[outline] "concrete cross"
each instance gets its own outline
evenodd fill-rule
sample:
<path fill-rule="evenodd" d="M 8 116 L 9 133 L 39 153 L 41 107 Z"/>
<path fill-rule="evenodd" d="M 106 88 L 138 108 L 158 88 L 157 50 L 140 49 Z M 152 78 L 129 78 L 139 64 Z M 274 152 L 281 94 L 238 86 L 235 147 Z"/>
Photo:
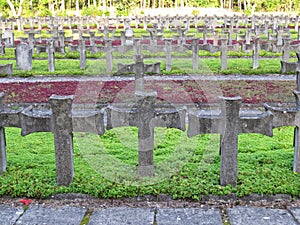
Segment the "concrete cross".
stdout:
<path fill-rule="evenodd" d="M 2 174 L 6 169 L 6 144 L 5 131 L 5 127 L 20 127 L 19 114 L 21 110 L 21 109 L 16 110 L 4 108 L 3 101 L 5 95 L 2 91 L 0 94 L 0 174 Z"/>
<path fill-rule="evenodd" d="M 78 109 L 72 110 L 73 96 L 62 96 L 52 95 L 49 100 L 49 104 L 44 106 L 30 106 L 22 110 L 16 111 L 9 111 L 5 113 L 6 118 L 3 126 L 7 127 L 11 126 L 20 127 L 22 136 L 37 132 L 50 132 L 54 133 L 57 184 L 64 186 L 68 186 L 72 182 L 74 173 L 73 158 L 73 137 L 72 132 L 89 132 L 101 135 L 104 133 L 103 111 L 99 110 L 82 110 Z M 4 115 L 0 114 L 2 118 Z"/>
<path fill-rule="evenodd" d="M 114 128 L 124 126 L 133 126 L 138 127 L 138 175 L 142 177 L 154 175 L 153 153 L 154 149 L 154 127 L 159 127 L 176 128 L 185 131 L 185 122 L 186 108 L 178 109 L 171 107 L 167 109 L 158 109 L 155 107 L 155 103 L 157 96 L 157 92 L 147 92 L 137 91 L 135 93 L 136 99 L 136 103 L 129 109 L 120 108 L 110 105 L 107 110 L 107 130 Z"/>
<path fill-rule="evenodd" d="M 118 63 L 118 75 L 120 75 L 126 73 L 134 73 L 135 75 L 135 90 L 138 91 L 144 91 L 144 73 L 147 72 L 151 73 L 160 74 L 161 73 L 160 68 L 160 62 L 155 63 L 151 64 L 144 64 L 142 55 L 136 55 L 135 58 L 135 63 L 133 64 L 124 64 Z"/>
<path fill-rule="evenodd" d="M 295 96 L 296 104 L 295 108 L 289 108 L 277 107 L 266 104 L 265 105 L 266 110 L 271 112 L 274 116 L 273 126 L 274 128 L 278 127 L 287 126 L 295 126 L 294 133 L 294 160 L 293 171 L 299 173 L 300 173 L 300 134 L 299 130 L 300 126 L 300 113 L 299 115 L 300 107 L 300 69 L 298 66 L 297 70 L 296 81 L 297 89 L 293 92 Z M 298 53 L 296 57 L 299 57 Z"/>
<path fill-rule="evenodd" d="M 285 73 L 297 71 L 297 67 L 299 71 L 300 69 L 300 53 L 296 53 L 297 59 L 298 59 L 297 62 L 289 62 L 281 60 L 281 73 Z"/>
<path fill-rule="evenodd" d="M 240 110 L 242 101 L 241 97 L 234 97 L 230 98 L 220 97 L 221 103 L 221 110 L 201 110 L 197 112 L 190 112 L 188 115 L 189 126 L 188 127 L 188 137 L 192 137 L 199 134 L 216 133 L 221 134 L 220 143 L 221 158 L 220 179 L 220 184 L 224 186 L 229 184 L 233 186 L 237 185 L 238 167 L 238 135 L 241 133 L 260 133 L 265 135 L 272 136 L 272 114 L 268 112 L 253 111 L 249 110 L 245 111 Z"/>
<path fill-rule="evenodd" d="M 54 42 L 52 39 L 47 42 L 48 59 L 48 71 L 50 72 L 54 72 L 55 70 L 55 54 L 54 56 L 55 52 Z"/>

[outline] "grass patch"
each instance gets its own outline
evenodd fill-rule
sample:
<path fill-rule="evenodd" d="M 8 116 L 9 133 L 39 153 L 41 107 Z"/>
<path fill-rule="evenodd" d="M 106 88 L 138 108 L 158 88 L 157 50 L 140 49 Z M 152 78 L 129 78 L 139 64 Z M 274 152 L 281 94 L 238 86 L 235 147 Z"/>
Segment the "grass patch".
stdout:
<path fill-rule="evenodd" d="M 219 135 L 201 135 L 191 138 L 186 138 L 186 133 L 173 129 L 160 128 L 155 130 L 155 174 L 159 179 L 135 181 L 136 177 L 130 177 L 136 172 L 137 162 L 137 129 L 125 127 L 108 131 L 101 137 L 86 133 L 75 133 L 74 142 L 74 153 L 75 173 L 74 182 L 68 187 L 60 187 L 56 185 L 55 164 L 53 137 L 52 133 L 35 133 L 24 137 L 20 137 L 20 128 L 6 128 L 8 168 L 0 178 L 0 195 L 9 195 L 13 197 L 22 197 L 41 198 L 50 196 L 57 193 L 68 193 L 72 192 L 88 194 L 96 197 L 111 198 L 151 194 L 156 195 L 161 193 L 170 194 L 175 198 L 184 198 L 201 199 L 201 195 L 215 194 L 219 195 L 236 193 L 239 197 L 253 193 L 264 194 L 275 194 L 282 193 L 300 197 L 299 183 L 300 175 L 292 172 L 293 158 L 293 127 L 287 127 L 279 129 L 274 129 L 274 134 L 272 138 L 257 134 L 240 134 L 239 139 L 239 168 L 238 185 L 234 188 L 230 186 L 223 187 L 219 185 L 219 170 L 220 166 L 219 145 Z M 164 174 L 160 174 L 160 169 L 165 169 Z"/>
<path fill-rule="evenodd" d="M 276 74 L 280 73 L 280 59 L 265 59 L 259 61 L 259 68 L 255 69 L 252 69 L 252 59 L 228 59 L 228 68 L 225 70 L 221 70 L 221 64 L 220 59 L 203 58 L 199 60 L 199 70 L 192 70 L 192 58 L 186 58 L 182 59 L 176 58 L 172 60 L 172 71 L 166 71 L 166 63 L 164 58 L 160 58 L 158 59 L 146 59 L 143 61 L 147 64 L 148 63 L 161 62 L 161 70 L 163 75 L 182 74 L 201 74 L 205 75 L 210 74 L 246 74 L 250 75 L 255 74 Z M 127 58 L 122 59 L 113 59 L 113 69 L 111 73 L 106 72 L 106 59 L 87 60 L 87 68 L 80 70 L 80 64 L 79 60 L 73 59 L 55 59 L 55 72 L 48 72 L 48 64 L 47 60 L 33 60 L 32 69 L 31 71 L 26 71 L 18 70 L 16 64 L 16 60 L 2 60 L 1 64 L 13 63 L 14 76 L 19 76 L 24 77 L 36 75 L 48 75 L 75 76 L 82 75 L 80 76 L 99 75 L 112 75 L 117 73 L 117 64 L 120 63 L 127 64 L 134 63 L 133 59 Z"/>

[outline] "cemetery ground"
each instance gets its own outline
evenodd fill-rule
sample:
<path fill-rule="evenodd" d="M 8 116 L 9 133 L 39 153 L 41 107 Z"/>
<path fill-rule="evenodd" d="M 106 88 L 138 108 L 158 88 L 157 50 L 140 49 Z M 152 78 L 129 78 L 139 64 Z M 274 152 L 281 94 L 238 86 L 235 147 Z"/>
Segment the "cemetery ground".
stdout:
<path fill-rule="evenodd" d="M 257 134 L 239 134 L 239 173 L 237 187 L 219 185 L 220 176 L 219 135 L 200 135 L 187 139 L 187 133 L 172 129 L 155 128 L 156 141 L 154 151 L 154 166 L 171 157 L 179 157 L 182 152 L 190 153 L 189 158 L 176 174 L 149 185 L 136 184 L 125 174 L 120 178 L 114 173 L 116 167 L 104 168 L 111 173 L 110 177 L 103 176 L 91 166 L 82 147 L 75 144 L 74 153 L 75 176 L 73 181 L 69 187 L 57 186 L 56 181 L 53 133 L 35 133 L 24 137 L 20 136 L 20 128 L 6 128 L 8 166 L 6 171 L 0 178 L 0 196 L 36 198 L 41 199 L 63 193 L 80 193 L 99 198 L 116 198 L 142 196 L 153 196 L 168 195 L 175 199 L 204 200 L 205 196 L 214 195 L 243 197 L 253 194 L 266 195 L 287 194 L 294 199 L 300 197 L 299 189 L 300 175 L 292 172 L 293 152 L 293 127 L 274 129 L 274 137 L 270 138 Z M 105 61 L 90 58 L 87 62 L 89 66 L 84 70 L 79 70 L 79 60 L 67 58 L 69 54 L 75 54 L 73 58 L 77 57 L 76 53 L 68 53 L 56 61 L 56 71 L 52 74 L 47 71 L 47 60 L 41 60 L 43 54 L 37 55 L 33 63 L 33 71 L 23 72 L 16 70 L 15 77 L 50 74 L 48 82 L 23 83 L 18 81 L 10 83 L 1 83 L 0 88 L 6 92 L 5 103 L 28 102 L 46 102 L 53 93 L 65 95 L 76 93 L 77 81 L 59 82 L 52 82 L 50 77 L 65 76 L 70 75 L 74 78 L 86 75 L 94 75 L 91 68 L 105 68 Z M 265 102 L 294 102 L 292 92 L 295 88 L 295 80 L 285 81 L 275 80 L 260 80 L 246 81 L 240 80 L 210 81 L 218 82 L 224 96 L 232 96 L 241 95 L 244 103 L 255 104 L 259 105 Z M 89 136 L 89 140 L 94 141 L 88 145 L 106 149 L 108 154 L 128 165 L 135 167 L 137 163 L 137 128 L 118 128 L 106 132 L 100 137 L 92 134 L 80 133 L 74 134 L 79 138 Z M 212 78 L 216 74 L 235 74 L 238 78 L 242 74 L 271 74 L 278 75 L 280 68 L 280 62 L 278 58 L 268 58 L 261 60 L 259 69 L 251 69 L 251 59 L 240 59 L 232 58 L 228 60 L 228 71 L 219 71 L 220 65 L 219 59 L 200 51 L 201 60 L 199 73 L 209 68 Z M 99 103 L 108 103 L 115 100 L 117 92 L 127 85 L 119 81 L 105 82 L 106 87 L 98 98 Z M 186 59 L 174 59 L 174 66 L 171 72 L 162 76 L 185 75 L 195 72 L 189 69 L 192 63 L 187 54 Z M 175 102 L 180 98 L 171 93 L 172 86 L 168 83 L 158 85 L 150 82 L 149 88 L 155 87 L 161 96 Z M 205 102 L 196 86 L 190 81 L 181 81 L 180 84 L 193 100 Z M 102 156 L 95 152 L 90 155 L 96 160 L 100 160 Z M 9 48 L 3 58 L 10 58 Z M 120 60 L 127 63 L 134 61 L 126 58 Z M 175 148 L 180 143 L 181 151 Z M 124 184 L 118 179 L 127 179 Z M 145 60 L 150 62 L 154 62 L 153 58 Z M 6 61 L 15 63 L 13 59 Z M 127 145 L 121 140 L 126 140 Z"/>
<path fill-rule="evenodd" d="M 154 166 L 161 164 L 170 159 L 180 158 L 183 152 L 187 153 L 184 165 L 181 165 L 176 173 L 150 184 L 146 181 L 137 185 L 134 178 L 125 173 L 117 174 L 119 169 L 113 166 L 107 167 L 102 155 L 96 152 L 88 152 L 76 141 L 85 138 L 91 141 L 87 145 L 103 149 L 104 153 L 130 167 L 137 167 L 137 128 L 117 128 L 107 131 L 101 136 L 84 133 L 75 133 L 74 154 L 75 176 L 69 187 L 56 186 L 55 153 L 52 133 L 34 133 L 22 138 L 20 128 L 6 128 L 7 154 L 7 171 L 0 176 L 0 196 L 23 197 L 41 199 L 62 194 L 78 193 L 105 199 L 142 196 L 170 196 L 174 199 L 195 200 L 205 200 L 209 195 L 225 196 L 241 198 L 255 193 L 264 197 L 268 195 L 286 194 L 292 201 L 300 197 L 299 187 L 300 175 L 292 172 L 294 152 L 293 143 L 294 127 L 274 128 L 274 137 L 270 138 L 259 134 L 239 134 L 238 181 L 236 187 L 219 185 L 220 175 L 219 135 L 199 135 L 187 139 L 187 133 L 173 129 L 155 128 Z M 219 87 L 223 96 L 241 96 L 244 103 L 254 104 L 260 106 L 266 102 L 282 103 L 295 101 L 292 92 L 295 88 L 295 79 L 287 79 L 219 80 L 213 79 L 219 75 L 235 75 L 236 79 L 248 75 L 253 76 L 258 75 L 266 77 L 271 74 L 280 78 L 280 58 L 282 54 L 261 50 L 258 69 L 252 69 L 252 53 L 236 52 L 228 52 L 228 68 L 221 71 L 220 53 L 199 52 L 200 61 L 199 70 L 192 70 L 191 52 L 183 53 L 172 53 L 172 71 L 165 71 L 165 55 L 161 53 L 148 53 L 144 51 L 145 63 L 161 62 L 162 78 L 174 77 L 178 81 L 146 81 L 146 88 L 155 89 L 160 97 L 174 103 L 182 103 L 182 99 L 176 88 L 184 91 L 192 101 L 204 103 L 217 100 L 203 98 L 203 94 L 194 81 L 186 78 L 198 74 L 204 74 L 212 79 L 204 81 L 203 85 Z M 100 73 L 106 74 L 105 53 L 92 54 L 87 51 L 87 69 L 79 70 L 79 52 L 55 53 L 55 72 L 48 72 L 47 53 L 34 54 L 32 71 L 17 71 L 13 49 L 7 48 L 5 54 L 0 56 L 2 63 L 13 63 L 15 81 L 10 83 L 0 82 L 0 89 L 6 93 L 5 103 L 14 104 L 19 102 L 28 103 L 46 103 L 52 94 L 68 95 L 75 94 L 80 83 L 76 78 L 91 77 Z M 117 93 L 130 83 L 130 79 L 126 81 L 116 76 L 116 62 L 132 63 L 133 51 L 125 57 L 118 53 L 113 53 L 113 70 L 111 79 L 95 84 L 105 86 L 96 100 L 103 104 L 118 101 Z M 90 160 L 105 164 L 106 176 L 92 166 Z M 36 78 L 47 76 L 48 82 L 30 82 Z M 54 81 L 60 77 L 69 77 L 68 81 Z M 19 82 L 23 77 L 29 77 L 28 82 Z M 296 61 L 295 54 L 291 52 L 291 61 Z M 84 86 L 93 85 L 88 80 Z M 293 78 L 292 74 L 282 75 Z"/>

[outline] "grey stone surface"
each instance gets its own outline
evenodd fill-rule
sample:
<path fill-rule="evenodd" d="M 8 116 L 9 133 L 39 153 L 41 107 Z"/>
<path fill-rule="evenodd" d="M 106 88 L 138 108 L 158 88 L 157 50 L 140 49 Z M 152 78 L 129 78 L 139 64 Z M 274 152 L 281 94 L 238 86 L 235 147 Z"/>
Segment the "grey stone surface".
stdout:
<path fill-rule="evenodd" d="M 293 215 L 299 224 L 300 222 L 300 208 L 291 208 L 290 210 Z"/>
<path fill-rule="evenodd" d="M 257 69 L 259 66 L 259 40 L 261 38 L 257 37 L 254 37 L 253 53 L 252 58 L 252 67 L 253 69 Z"/>
<path fill-rule="evenodd" d="M 182 225 L 223 225 L 220 213 L 218 209 L 210 209 L 188 208 L 181 208 L 179 209 L 159 209 L 156 218 L 157 225 L 177 225 L 175 224 Z"/>
<path fill-rule="evenodd" d="M 88 225 L 141 225 L 145 225 L 149 224 L 149 225 L 154 223 L 154 210 L 149 209 L 137 208 L 112 208 L 110 209 L 98 210 L 94 212 L 90 218 Z"/>
<path fill-rule="evenodd" d="M 185 108 L 177 109 L 173 106 L 173 107 L 161 110 L 155 109 L 155 104 L 157 93 L 155 92 L 136 92 L 136 101 L 135 105 L 131 108 L 118 108 L 113 106 L 109 106 L 107 110 L 107 130 L 114 128 L 124 126 L 134 126 L 138 127 L 138 170 L 139 176 L 153 176 L 154 172 L 153 158 L 154 140 L 154 127 L 161 127 L 176 128 L 181 130 L 185 130 L 185 120 L 186 110 Z"/>
<path fill-rule="evenodd" d="M 227 50 L 228 52 L 227 45 L 227 38 L 222 37 L 221 40 L 221 57 L 220 55 L 221 61 L 221 70 L 226 70 L 227 68 Z"/>
<path fill-rule="evenodd" d="M 21 43 L 16 47 L 15 51 L 16 59 L 17 66 L 19 70 L 31 70 L 32 68 L 32 47 L 29 45 L 25 43 Z"/>
<path fill-rule="evenodd" d="M 4 74 L 11 75 L 13 74 L 13 64 L 11 63 L 7 63 L 9 64 L 1 64 L 0 67 L 0 74 Z"/>
<path fill-rule="evenodd" d="M 78 207 L 72 207 L 66 206 L 59 208 L 53 208 L 37 206 L 30 206 L 22 216 L 17 222 L 16 224 L 19 225 L 79 225 L 81 222 L 85 214 L 86 210 L 86 209 Z"/>
<path fill-rule="evenodd" d="M 55 58 L 54 54 L 55 50 L 54 46 L 54 42 L 53 40 L 49 40 L 47 44 L 48 58 L 48 71 L 50 72 L 54 72 L 55 70 Z"/>
<path fill-rule="evenodd" d="M 23 208 L 21 207 L 13 207 L 2 205 L 0 207 L 0 224 L 3 225 L 10 225 L 15 224 L 15 223 L 19 217 L 23 214 Z"/>
<path fill-rule="evenodd" d="M 221 110 L 206 110 L 207 112 L 200 110 L 197 112 L 189 112 L 188 119 L 189 123 L 188 130 L 188 136 L 192 137 L 198 134 L 215 133 L 220 133 L 221 135 L 220 143 L 221 157 L 220 180 L 221 185 L 225 185 L 230 184 L 235 186 L 237 182 L 237 178 L 238 170 L 237 166 L 238 144 L 238 133 L 260 133 L 265 135 L 272 136 L 272 125 L 273 115 L 269 112 L 253 112 L 249 110 L 240 111 L 241 103 L 241 97 L 232 97 L 230 98 L 220 97 L 221 105 Z"/>
<path fill-rule="evenodd" d="M 71 112 L 72 104 L 73 100 L 73 96 L 62 96 L 52 95 L 49 100 L 52 110 L 52 121 L 55 144 L 56 168 L 57 180 L 57 184 L 67 186 L 72 182 L 74 174 L 73 149 L 72 121 Z"/>
<path fill-rule="evenodd" d="M 231 225 L 286 225 L 297 225 L 297 223 L 294 219 L 293 217 L 287 210 L 279 209 L 256 208 L 252 207 L 253 208 L 247 207 L 236 207 L 231 209 L 227 209 L 228 214 Z"/>

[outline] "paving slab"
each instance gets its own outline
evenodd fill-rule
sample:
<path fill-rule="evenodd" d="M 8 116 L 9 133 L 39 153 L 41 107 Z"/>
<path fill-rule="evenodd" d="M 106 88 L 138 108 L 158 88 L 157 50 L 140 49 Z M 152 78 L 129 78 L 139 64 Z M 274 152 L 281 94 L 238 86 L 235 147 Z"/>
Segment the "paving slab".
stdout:
<path fill-rule="evenodd" d="M 297 225 L 297 223 L 293 217 L 287 210 L 279 209 L 275 209 L 247 207 L 235 207 L 231 209 L 227 209 L 228 214 L 231 225 L 286 225 Z"/>
<path fill-rule="evenodd" d="M 86 209 L 79 207 L 74 207 L 66 206 L 58 208 L 37 206 L 30 206 L 22 216 L 17 222 L 16 224 L 19 225 L 74 225 L 79 225 L 81 222 L 85 214 L 86 210 Z"/>
<path fill-rule="evenodd" d="M 223 225 L 220 213 L 218 209 L 211 209 L 191 208 L 177 208 L 173 209 L 159 209 L 156 218 L 157 225 L 177 225 L 175 224 L 182 225 Z"/>
<path fill-rule="evenodd" d="M 94 211 L 90 218 L 88 225 L 149 225 L 154 223 L 154 211 L 153 209 L 139 208 L 131 208 L 121 207 L 119 208 L 112 208 Z"/>
<path fill-rule="evenodd" d="M 3 225 L 8 225 L 15 224 L 15 223 L 19 217 L 23 214 L 24 211 L 22 207 L 13 207 L 2 205 L 0 207 L 0 224 Z"/>
<path fill-rule="evenodd" d="M 291 208 L 290 210 L 293 215 L 300 225 L 300 208 Z"/>

